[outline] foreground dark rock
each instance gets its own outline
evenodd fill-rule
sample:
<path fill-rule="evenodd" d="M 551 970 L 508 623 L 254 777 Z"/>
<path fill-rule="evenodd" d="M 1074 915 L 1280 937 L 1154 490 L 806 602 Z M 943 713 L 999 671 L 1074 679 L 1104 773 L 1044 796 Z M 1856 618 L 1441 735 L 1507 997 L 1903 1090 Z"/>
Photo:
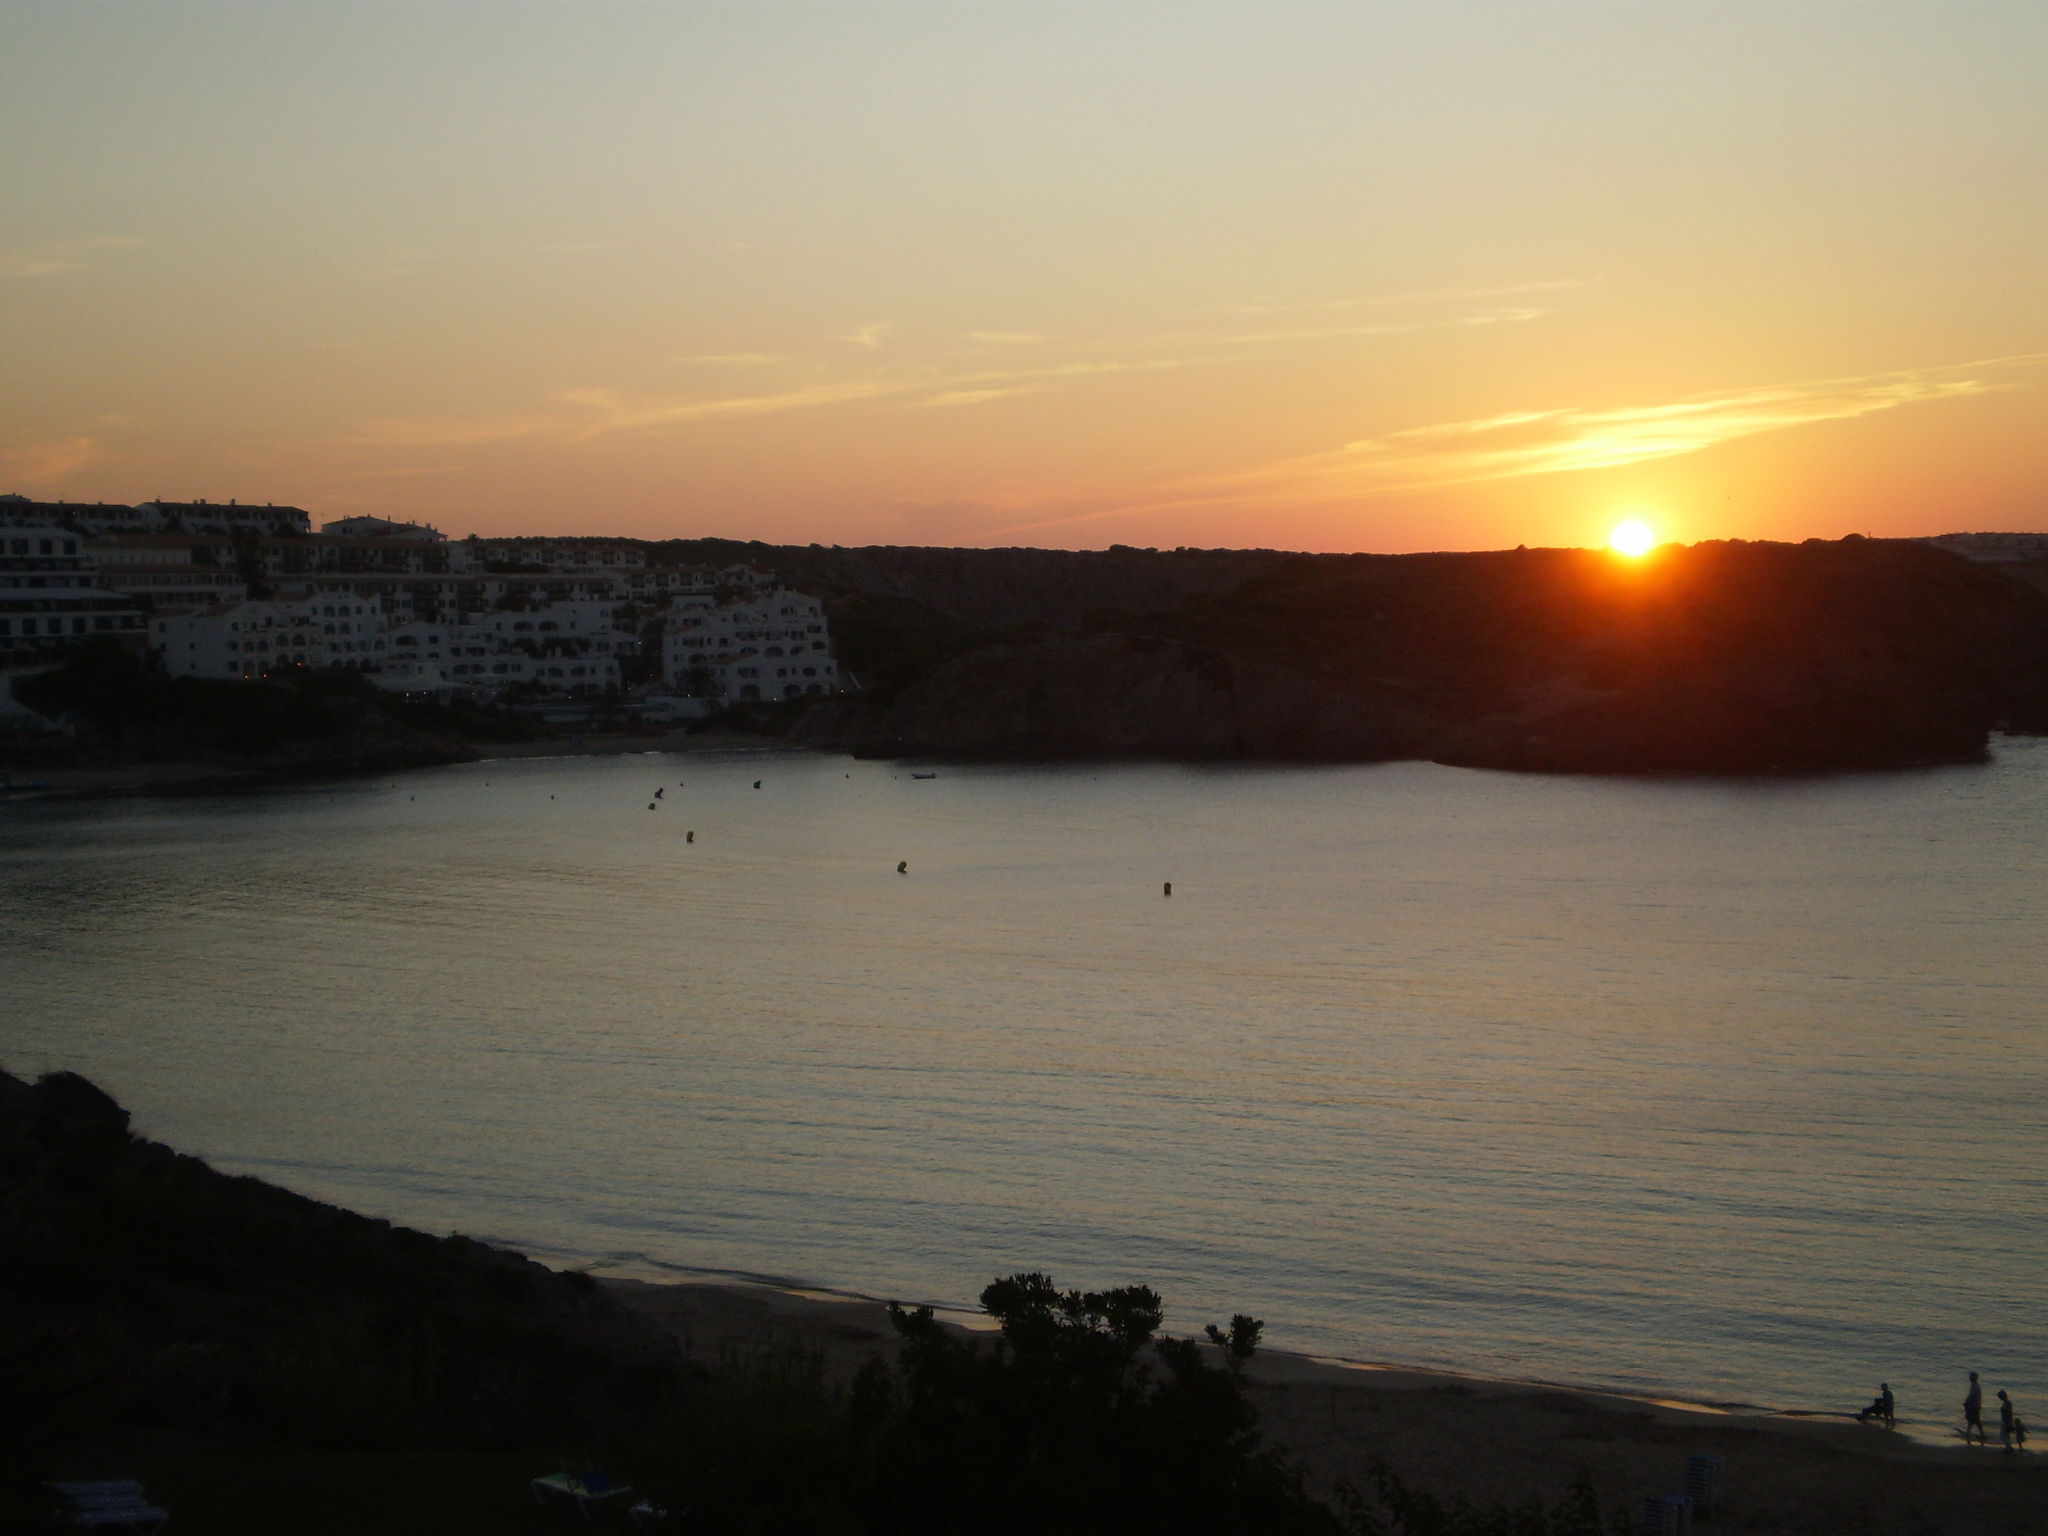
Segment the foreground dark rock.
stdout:
<path fill-rule="evenodd" d="M 0 1373 L 0 1418 L 9 1424 L 8 1461 L 70 1456 L 95 1447 L 317 1446 L 329 1449 L 477 1450 L 603 1436 L 640 1421 L 671 1389 L 680 1359 L 671 1344 L 589 1282 L 462 1237 L 437 1238 L 305 1198 L 248 1177 L 233 1177 L 130 1133 L 127 1113 L 87 1080 L 64 1072 L 31 1084 L 0 1072 L 0 1325 L 8 1367 Z"/>

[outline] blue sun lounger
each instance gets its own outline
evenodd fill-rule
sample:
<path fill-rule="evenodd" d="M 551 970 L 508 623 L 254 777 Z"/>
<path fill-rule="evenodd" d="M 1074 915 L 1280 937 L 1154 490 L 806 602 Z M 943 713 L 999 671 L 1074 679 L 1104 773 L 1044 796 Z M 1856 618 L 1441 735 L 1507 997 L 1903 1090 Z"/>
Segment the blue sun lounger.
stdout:
<path fill-rule="evenodd" d="M 48 1484 L 62 1502 L 61 1521 L 67 1526 L 79 1529 L 124 1530 L 143 1536 L 158 1530 L 170 1519 L 167 1512 L 150 1504 L 139 1481 L 131 1480 L 101 1480 L 97 1481 L 59 1481 Z"/>

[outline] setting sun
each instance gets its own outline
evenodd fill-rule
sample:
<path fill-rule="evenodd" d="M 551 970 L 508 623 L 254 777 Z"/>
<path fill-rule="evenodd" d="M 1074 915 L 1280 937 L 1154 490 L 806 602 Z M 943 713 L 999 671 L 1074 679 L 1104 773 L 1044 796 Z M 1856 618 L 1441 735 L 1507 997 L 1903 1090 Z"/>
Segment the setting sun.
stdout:
<path fill-rule="evenodd" d="M 1617 553 L 1632 558 L 1640 557 L 1656 546 L 1657 538 L 1651 527 L 1643 521 L 1631 519 L 1617 524 L 1608 535 L 1608 546 Z"/>

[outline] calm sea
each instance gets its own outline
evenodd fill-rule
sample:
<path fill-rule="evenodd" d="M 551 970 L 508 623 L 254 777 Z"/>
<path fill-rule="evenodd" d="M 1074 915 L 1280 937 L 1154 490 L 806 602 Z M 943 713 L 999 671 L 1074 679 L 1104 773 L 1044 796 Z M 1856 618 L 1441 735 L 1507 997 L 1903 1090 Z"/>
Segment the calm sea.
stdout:
<path fill-rule="evenodd" d="M 1276 1346 L 1779 1407 L 1856 1407 L 1888 1378 L 1909 1417 L 1950 1417 L 1972 1367 L 2048 1419 L 2048 849 L 2048 741 L 2005 740 L 1991 766 L 1788 782 L 1570 780 L 1404 765 L 1324 768 L 912 768 L 796 754 L 657 755 L 487 763 L 273 793 L 0 806 L 0 1066 L 84 1071 L 130 1105 L 145 1132 L 216 1161 L 367 1212 L 612 1269 L 738 1272 L 961 1305 L 992 1275 L 1041 1267 L 1066 1284 L 1152 1283 L 1180 1329 L 1251 1310 Z"/>

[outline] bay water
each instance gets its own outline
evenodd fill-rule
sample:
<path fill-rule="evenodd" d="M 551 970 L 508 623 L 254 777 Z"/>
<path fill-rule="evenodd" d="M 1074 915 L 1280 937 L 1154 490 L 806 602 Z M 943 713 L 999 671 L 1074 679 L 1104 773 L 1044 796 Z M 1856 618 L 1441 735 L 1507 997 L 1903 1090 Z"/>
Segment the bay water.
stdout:
<path fill-rule="evenodd" d="M 2048 741 L 2006 738 L 1989 765 L 1828 778 L 1754 781 L 1547 778 L 1408 764 L 1328 767 L 923 767 L 783 752 L 712 752 L 500 761 L 253 793 L 0 805 L 0 1068 L 83 1071 L 135 1111 L 138 1128 L 187 1152 L 368 1213 L 614 1273 L 756 1276 L 961 1307 L 994 1275 L 1039 1268 L 1068 1285 L 1153 1284 L 1178 1330 L 1252 1311 L 1277 1347 L 1658 1395 L 1812 1409 L 1856 1408 L 1889 1379 L 1909 1420 L 1953 1420 L 1969 1369 L 2048 1414 L 2048 959 Z"/>

